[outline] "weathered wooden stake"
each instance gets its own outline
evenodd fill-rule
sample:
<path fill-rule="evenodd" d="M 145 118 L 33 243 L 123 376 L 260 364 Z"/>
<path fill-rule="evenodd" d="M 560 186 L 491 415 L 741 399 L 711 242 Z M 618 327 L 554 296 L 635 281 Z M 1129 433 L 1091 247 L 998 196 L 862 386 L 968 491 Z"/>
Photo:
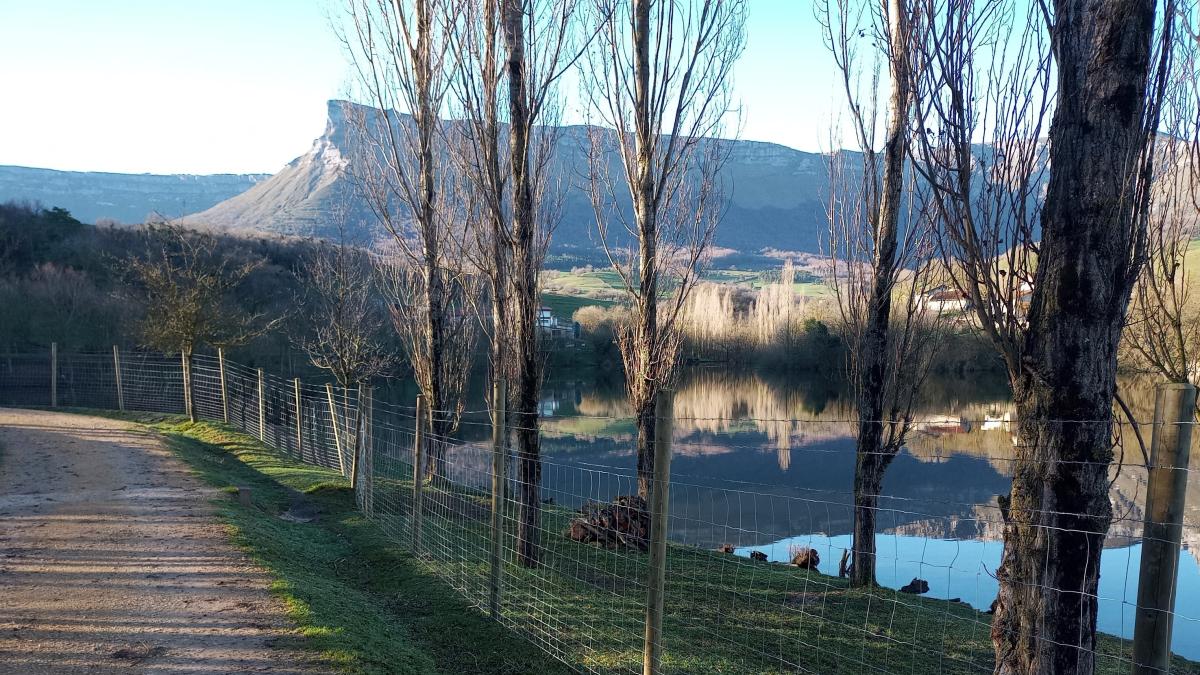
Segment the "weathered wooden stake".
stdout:
<path fill-rule="evenodd" d="M 424 478 L 422 468 L 424 455 L 423 444 L 423 430 L 425 413 L 424 409 L 425 405 L 424 395 L 419 395 L 416 400 L 416 413 L 414 427 L 413 466 L 413 496 L 412 525 L 413 547 L 414 553 L 419 553 L 421 545 L 422 514 L 423 508 L 423 482 Z"/>
<path fill-rule="evenodd" d="M 259 428 L 259 437 L 260 441 L 265 442 L 265 432 L 266 428 L 265 411 L 265 391 L 264 372 L 262 368 L 257 368 L 257 390 L 258 406 Z"/>
<path fill-rule="evenodd" d="M 302 418 L 302 403 L 300 379 L 294 377 L 295 408 L 296 414 L 296 429 L 297 451 L 300 458 L 303 459 Z"/>
<path fill-rule="evenodd" d="M 125 404 L 123 392 L 123 382 L 119 348 L 117 345 L 113 345 L 113 355 L 114 373 L 118 406 L 119 411 L 125 411 Z"/>
<path fill-rule="evenodd" d="M 370 516 L 373 512 L 373 425 L 374 395 L 373 386 L 367 385 L 366 390 L 366 398 L 367 402 L 365 412 L 363 447 L 363 485 L 361 505 L 365 513 Z"/>
<path fill-rule="evenodd" d="M 503 511 L 505 503 L 506 469 L 505 425 L 506 413 L 506 386 L 502 378 L 496 377 L 493 384 L 492 405 L 492 436 L 493 450 L 491 500 L 491 545 L 490 549 L 489 606 L 491 618 L 500 620 L 501 609 L 503 523 Z"/>
<path fill-rule="evenodd" d="M 1196 387 L 1185 383 L 1171 383 L 1157 386 L 1136 611 L 1135 617 L 1132 672 L 1136 675 L 1169 672 L 1178 566 L 1180 554 L 1187 473 L 1196 399 Z"/>
<path fill-rule="evenodd" d="M 331 421 L 340 473 L 346 477 L 346 472 L 340 435 L 339 426 L 339 422 L 332 385 L 328 383 L 325 385 L 330 409 Z"/>
<path fill-rule="evenodd" d="M 357 391 L 357 401 L 354 426 L 354 435 L 351 461 L 350 476 L 351 486 L 357 498 L 359 463 L 359 459 L 362 435 L 361 430 L 362 422 L 364 411 L 364 385 L 359 383 Z"/>
<path fill-rule="evenodd" d="M 51 368 L 50 389 L 51 407 L 58 407 L 57 387 L 58 375 L 58 351 L 56 342 L 51 342 Z"/>
<path fill-rule="evenodd" d="M 653 481 L 651 486 L 650 517 L 649 570 L 647 588 L 643 675 L 658 675 L 660 671 L 662 642 L 661 637 L 666 564 L 666 542 L 668 518 L 669 481 L 673 424 L 673 391 L 663 390 L 658 395 L 655 408 L 656 421 L 655 428 Z"/>
<path fill-rule="evenodd" d="M 193 397 L 190 354 L 181 351 L 182 374 L 184 394 L 184 400 L 185 412 L 188 416 L 190 421 L 195 422 L 196 420 Z"/>
<path fill-rule="evenodd" d="M 229 424 L 229 412 L 227 384 L 224 353 L 222 348 L 218 347 L 219 381 L 222 405 L 223 423 Z"/>

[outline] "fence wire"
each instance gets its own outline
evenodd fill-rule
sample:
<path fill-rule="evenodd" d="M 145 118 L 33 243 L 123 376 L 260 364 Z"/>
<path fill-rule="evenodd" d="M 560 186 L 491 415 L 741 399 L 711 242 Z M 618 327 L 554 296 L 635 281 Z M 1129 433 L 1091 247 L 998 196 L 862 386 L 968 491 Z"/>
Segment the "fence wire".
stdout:
<path fill-rule="evenodd" d="M 876 494 L 878 588 L 854 589 L 835 572 L 852 547 L 849 533 L 856 506 L 847 489 L 775 485 L 690 473 L 686 465 L 671 472 L 667 567 L 662 638 L 663 673 L 987 673 L 994 668 L 988 602 L 995 597 L 1003 515 L 999 501 L 971 501 L 951 485 L 939 493 L 911 495 Z M 192 398 L 197 417 L 228 423 L 290 458 L 347 475 L 355 468 L 355 438 L 360 446 L 358 506 L 388 534 L 483 613 L 491 610 L 492 445 L 424 433 L 427 461 L 415 471 L 416 411 L 412 406 L 390 404 L 342 387 L 293 381 L 207 355 L 196 355 L 191 362 Z M 543 454 L 538 485 L 523 484 L 514 451 L 508 447 L 502 504 L 500 621 L 580 673 L 642 673 L 649 557 L 639 547 L 601 546 L 567 536 L 583 508 L 608 504 L 639 489 L 631 447 L 624 466 L 565 453 Z M 185 411 L 182 360 L 148 353 L 83 354 L 16 354 L 0 356 L 0 404 L 116 409 L 177 414 Z M 1137 606 L 1138 561 L 1134 550 L 1154 537 L 1143 531 L 1146 467 L 1133 460 L 1113 466 L 1113 483 L 1122 480 L 1101 558 L 1100 637 L 1094 651 L 1081 647 L 1080 658 L 1093 660 L 1101 673 L 1129 673 L 1133 661 L 1130 634 Z M 1185 548 L 1178 561 L 1178 596 L 1172 616 L 1177 653 L 1200 659 L 1200 573 L 1193 550 Z M 713 451 L 770 452 L 771 444 L 746 443 L 726 418 L 692 417 L 694 434 L 677 433 L 673 445 L 687 457 Z M 520 497 L 532 486 L 540 493 L 536 536 L 539 565 L 524 566 L 517 535 L 522 523 Z M 1192 503 L 1184 515 L 1184 542 L 1200 546 L 1200 515 Z M 783 420 L 819 438 L 843 420 Z M 808 465 L 819 469 L 835 452 L 816 442 L 796 450 L 815 453 Z M 1171 672 L 1200 673 L 1197 663 L 1176 656 Z M 816 569 L 802 569 L 787 563 L 816 553 Z M 910 581 L 928 584 L 927 593 L 900 591 Z M 1042 588 L 1043 594 L 1080 595 L 1080 589 Z M 478 416 L 468 416 L 463 426 L 491 425 Z M 944 461 L 937 451 L 923 460 Z"/>

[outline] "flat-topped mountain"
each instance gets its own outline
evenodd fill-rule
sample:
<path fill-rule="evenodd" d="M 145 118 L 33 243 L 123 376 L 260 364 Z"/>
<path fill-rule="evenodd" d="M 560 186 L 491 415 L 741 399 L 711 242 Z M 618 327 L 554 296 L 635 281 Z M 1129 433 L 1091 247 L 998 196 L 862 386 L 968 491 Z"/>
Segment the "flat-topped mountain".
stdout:
<path fill-rule="evenodd" d="M 252 186 L 248 190 L 187 218 L 187 223 L 244 231 L 268 231 L 293 235 L 336 236 L 340 214 L 344 213 L 348 233 L 359 238 L 378 228 L 375 217 L 355 195 L 353 181 L 356 152 L 350 115 L 364 112 L 348 101 L 329 101 L 327 127 L 308 152 L 289 163 L 277 174 Z M 776 144 L 746 141 L 710 141 L 733 144 L 721 178 L 731 200 L 716 235 L 716 244 L 743 252 L 755 252 L 767 248 L 816 252 L 825 221 L 824 209 L 829 187 L 827 158 L 819 154 L 802 152 Z M 595 247 L 595 215 L 586 189 L 587 159 L 584 149 L 587 139 L 586 127 L 566 127 L 558 136 L 558 152 L 552 169 L 565 188 L 562 220 L 553 237 L 553 252 L 592 251 Z"/>

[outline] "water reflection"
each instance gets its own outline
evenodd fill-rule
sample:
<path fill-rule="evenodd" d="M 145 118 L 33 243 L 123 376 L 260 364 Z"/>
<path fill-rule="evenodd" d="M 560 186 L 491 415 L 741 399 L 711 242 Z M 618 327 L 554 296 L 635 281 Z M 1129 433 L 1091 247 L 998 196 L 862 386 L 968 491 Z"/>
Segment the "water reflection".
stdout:
<path fill-rule="evenodd" d="M 686 373 L 676 388 L 672 472 L 670 536 L 674 541 L 709 548 L 730 544 L 743 554 L 760 549 L 776 560 L 786 560 L 790 546 L 799 543 L 822 548 L 822 571 L 835 574 L 841 550 L 848 546 L 852 520 L 851 493 L 855 461 L 853 416 L 845 386 L 834 381 L 721 370 L 698 370 Z M 887 472 L 880 503 L 880 583 L 897 588 L 916 576 L 930 581 L 933 596 L 959 599 L 986 609 L 996 592 L 994 572 L 999 560 L 1002 525 L 996 496 L 1009 492 L 1015 455 L 1013 409 L 1003 378 L 974 377 L 969 379 L 931 379 L 916 407 L 918 430 Z M 549 379 L 543 398 L 544 497 L 574 508 L 587 501 L 635 492 L 634 422 L 620 382 L 603 386 L 590 382 Z M 1131 425 L 1117 427 L 1116 461 L 1110 474 L 1114 519 L 1102 558 L 1101 630 L 1128 636 L 1133 629 L 1129 611 L 1135 594 L 1146 475 Z M 1175 650 L 1200 659 L 1200 615 L 1190 598 L 1200 597 L 1200 480 L 1191 480 L 1188 487 Z M 1152 419 L 1154 393 L 1151 381 L 1122 380 L 1121 392 L 1139 420 Z M 485 479 L 490 461 L 486 448 L 461 449 L 461 460 L 476 468 L 471 474 Z M 464 423 L 462 436 L 484 441 L 490 431 L 485 417 L 477 417 Z M 1192 466 L 1200 466 L 1200 454 L 1194 446 Z M 1140 430 L 1147 442 L 1151 432 L 1148 423 Z M 482 397 L 471 407 L 482 409 Z"/>

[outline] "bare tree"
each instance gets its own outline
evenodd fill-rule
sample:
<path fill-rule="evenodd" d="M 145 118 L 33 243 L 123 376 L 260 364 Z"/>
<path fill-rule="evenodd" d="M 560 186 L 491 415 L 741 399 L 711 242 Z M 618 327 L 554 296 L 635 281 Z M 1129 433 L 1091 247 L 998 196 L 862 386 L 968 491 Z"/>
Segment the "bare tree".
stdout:
<path fill-rule="evenodd" d="M 551 234 L 560 214 L 561 194 L 548 169 L 558 140 L 556 87 L 560 78 L 579 56 L 573 42 L 577 2 L 541 0 L 487 0 L 482 4 L 467 1 L 458 13 L 462 18 L 457 34 L 459 73 L 455 85 L 464 114 L 462 153 L 465 175 L 471 178 L 467 212 L 482 226 L 475 229 L 480 268 L 484 270 L 492 287 L 493 341 L 493 378 L 510 374 L 516 385 L 511 397 L 516 430 L 519 484 L 518 560 L 533 567 L 539 561 L 540 511 L 540 454 L 538 411 L 543 363 L 540 352 L 537 313 L 540 301 L 538 277 Z"/>
<path fill-rule="evenodd" d="M 912 43 L 920 20 L 910 0 L 828 0 L 817 8 L 827 47 L 832 52 L 848 103 L 849 127 L 861 153 L 837 152 L 830 154 L 829 251 L 831 258 L 830 281 L 841 315 L 858 418 L 855 474 L 851 582 L 856 587 L 876 584 L 876 515 L 885 472 L 905 442 L 913 426 L 913 402 L 931 364 L 938 313 L 926 313 L 922 298 L 930 283 L 933 258 L 932 228 L 911 183 L 910 140 L 914 86 Z M 876 74 L 864 81 L 858 50 L 863 43 L 870 44 L 872 73 L 886 69 L 888 95 L 882 150 L 878 150 L 879 81 Z"/>
<path fill-rule="evenodd" d="M 384 291 L 389 293 L 395 327 L 405 343 L 417 383 L 428 402 L 431 416 L 429 474 L 442 477 L 446 441 L 458 423 L 475 330 L 466 308 L 474 282 L 465 275 L 462 252 L 465 228 L 454 206 L 452 168 L 447 161 L 443 119 L 449 82 L 452 25 L 449 0 L 347 0 L 349 31 L 340 35 L 358 76 L 361 94 L 374 108 L 348 107 L 356 151 L 351 165 L 358 190 L 392 239 L 380 260 Z"/>
<path fill-rule="evenodd" d="M 1200 51 L 1196 34 L 1180 30 L 1169 47 L 1173 50 L 1173 66 L 1163 92 L 1160 130 L 1155 161 L 1155 179 L 1151 187 L 1146 263 L 1133 292 L 1123 347 L 1131 360 L 1174 382 L 1196 382 L 1199 355 L 1195 351 L 1200 340 L 1200 309 L 1192 285 L 1194 278 L 1188 253 L 1192 242 L 1200 233 L 1200 104 Z M 1180 27 L 1188 26 L 1187 17 L 1194 16 L 1195 2 L 1178 5 Z"/>
<path fill-rule="evenodd" d="M 194 407 L 190 397 L 190 361 L 195 349 L 204 344 L 221 347 L 240 345 L 274 327 L 281 319 L 267 320 L 263 315 L 245 312 L 235 301 L 234 293 L 252 272 L 262 265 L 262 259 L 241 260 L 221 249 L 217 238 L 208 233 L 188 230 L 177 224 L 146 225 L 144 254 L 128 257 L 125 268 L 145 308 L 140 330 L 142 343 L 158 351 L 182 354 L 185 370 L 185 408 L 190 418 L 195 419 Z"/>
<path fill-rule="evenodd" d="M 688 4 L 665 0 L 594 0 L 599 29 L 583 71 L 583 86 L 593 117 L 606 128 L 591 127 L 589 148 L 590 188 L 600 241 L 614 270 L 618 273 L 632 309 L 632 323 L 618 335 L 630 400 L 637 421 L 639 495 L 648 499 L 653 469 L 656 397 L 674 378 L 681 335 L 680 314 L 699 277 L 726 199 L 718 178 L 732 144 L 716 139 L 731 108 L 731 68 L 744 47 L 745 0 L 700 0 Z"/>
<path fill-rule="evenodd" d="M 314 366 L 330 373 L 342 388 L 350 388 L 386 372 L 393 362 L 381 335 L 386 320 L 372 270 L 372 262 L 365 252 L 359 251 L 346 244 L 340 243 L 321 248 L 308 262 L 303 272 L 306 277 L 308 291 L 303 299 L 308 321 L 313 328 L 313 334 L 299 339 L 299 345 Z"/>
<path fill-rule="evenodd" d="M 1006 363 L 1019 419 L 1012 493 L 1000 499 L 1005 547 L 997 575 L 1000 586 L 992 629 L 997 673 L 1090 673 L 1094 670 L 1097 589 L 1100 555 L 1111 518 L 1108 471 L 1112 456 L 1112 421 L 1118 347 L 1128 303 L 1146 250 L 1146 217 L 1164 60 L 1152 60 L 1156 4 L 1113 0 L 1062 0 L 1034 3 L 1028 15 L 1003 1 L 925 0 L 921 10 L 932 22 L 921 51 L 925 69 L 918 92 L 920 166 L 938 213 L 945 256 L 953 282 L 971 299 L 981 329 L 990 336 Z M 1047 145 L 1041 142 L 1042 131 L 1053 109 Z"/>

